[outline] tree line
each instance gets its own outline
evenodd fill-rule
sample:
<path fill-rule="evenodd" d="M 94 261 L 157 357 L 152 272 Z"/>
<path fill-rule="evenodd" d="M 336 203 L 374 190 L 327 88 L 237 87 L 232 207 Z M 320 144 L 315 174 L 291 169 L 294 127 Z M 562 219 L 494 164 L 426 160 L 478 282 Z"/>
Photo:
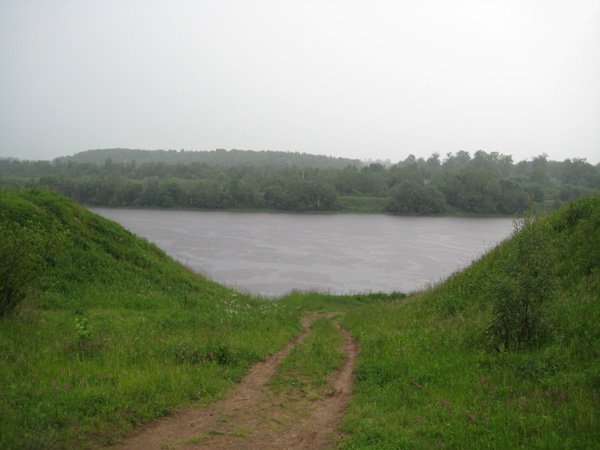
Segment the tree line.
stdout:
<path fill-rule="evenodd" d="M 425 160 L 412 155 L 394 165 L 374 163 L 360 165 L 350 164 L 340 168 L 290 165 L 242 164 L 231 166 L 215 165 L 200 161 L 181 163 L 149 162 L 115 162 L 109 157 L 102 163 L 79 162 L 62 158 L 52 161 L 22 161 L 11 159 L 0 160 L 0 184 L 21 186 L 44 185 L 89 206 L 150 207 L 214 209 L 270 209 L 290 211 L 334 211 L 343 209 L 348 199 L 360 198 L 377 200 L 383 210 L 394 213 L 419 214 L 467 213 L 476 214 L 514 214 L 524 211 L 532 202 L 540 208 L 550 208 L 577 197 L 600 193 L 600 165 L 595 166 L 582 159 L 570 159 L 560 162 L 548 160 L 544 154 L 529 161 L 514 163 L 511 156 L 497 153 L 459 151 L 444 158 L 435 153 Z"/>

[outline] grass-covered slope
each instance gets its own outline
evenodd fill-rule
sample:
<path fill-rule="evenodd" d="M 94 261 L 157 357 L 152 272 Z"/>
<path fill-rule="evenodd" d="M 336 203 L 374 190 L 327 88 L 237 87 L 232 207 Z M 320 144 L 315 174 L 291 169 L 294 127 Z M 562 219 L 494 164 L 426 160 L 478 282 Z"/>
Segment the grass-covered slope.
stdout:
<path fill-rule="evenodd" d="M 250 298 L 202 278 L 176 263 L 155 246 L 136 237 L 118 225 L 102 218 L 53 193 L 38 190 L 24 191 L 0 190 L 0 300 L 2 304 L 0 320 L 0 448 L 86 447 L 92 443 L 110 443 L 137 424 L 191 401 L 204 402 L 223 393 L 251 364 L 282 346 L 300 328 L 296 318 L 274 303 Z"/>
<path fill-rule="evenodd" d="M 598 448 L 600 444 L 600 197 L 575 201 L 506 242 L 467 269 L 437 287 L 402 300 L 388 300 L 353 308 L 347 313 L 345 323 L 359 337 L 362 347 L 361 358 L 355 374 L 355 396 L 342 428 L 349 433 L 344 448 Z M 515 322 L 506 321 L 505 326 L 513 328 L 511 338 L 505 341 L 496 328 L 499 317 L 513 314 Z M 523 334 L 525 301 L 529 301 L 529 324 L 534 332 L 527 337 Z M 545 294 L 536 300 L 535 292 Z"/>
<path fill-rule="evenodd" d="M 147 242 L 59 196 L 45 191 L 0 191 L 0 427 L 0 448 L 82 447 L 115 441 L 135 425 L 190 402 L 202 403 L 222 394 L 251 364 L 284 345 L 299 330 L 298 315 L 318 309 L 342 312 L 342 322 L 361 342 L 361 354 L 355 373 L 354 398 L 340 426 L 346 433 L 343 448 L 599 448 L 600 439 L 600 197 L 574 201 L 544 220 L 535 221 L 470 267 L 436 287 L 411 296 L 370 294 L 347 297 L 294 293 L 276 303 L 252 299 L 193 274 Z M 291 360 L 294 370 L 285 374 L 304 373 L 316 361 L 311 352 Z"/>

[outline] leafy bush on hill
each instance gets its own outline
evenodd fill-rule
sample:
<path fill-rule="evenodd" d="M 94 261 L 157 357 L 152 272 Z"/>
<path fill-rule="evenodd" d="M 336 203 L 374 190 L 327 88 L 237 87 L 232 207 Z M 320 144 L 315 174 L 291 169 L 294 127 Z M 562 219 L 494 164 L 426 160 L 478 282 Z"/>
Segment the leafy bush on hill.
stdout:
<path fill-rule="evenodd" d="M 546 221 L 534 219 L 529 213 L 522 221 L 516 223 L 512 246 L 508 247 L 511 251 L 505 251 L 502 259 L 497 260 L 496 271 L 498 275 L 492 284 L 487 287 L 494 298 L 494 317 L 487 331 L 493 344 L 498 348 L 511 348 L 527 345 L 539 340 L 544 331 L 543 326 L 542 307 L 544 303 L 551 300 L 554 293 L 554 268 L 555 264 L 554 249 L 551 240 L 551 230 Z"/>

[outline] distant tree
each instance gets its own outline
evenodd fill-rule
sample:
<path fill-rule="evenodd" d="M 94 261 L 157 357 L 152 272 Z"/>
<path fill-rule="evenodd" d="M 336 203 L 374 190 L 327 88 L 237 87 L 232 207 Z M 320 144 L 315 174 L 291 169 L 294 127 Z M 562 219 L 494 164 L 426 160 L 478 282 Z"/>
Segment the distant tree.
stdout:
<path fill-rule="evenodd" d="M 531 170 L 530 177 L 531 181 L 540 185 L 547 185 L 550 181 L 549 167 L 546 154 L 544 154 L 533 158 L 531 165 Z"/>
<path fill-rule="evenodd" d="M 359 193 L 372 196 L 383 196 L 386 192 L 387 188 L 385 180 L 381 174 L 381 172 L 369 171 L 361 171 L 356 177 L 354 184 L 354 186 Z"/>
<path fill-rule="evenodd" d="M 281 185 L 274 184 L 266 188 L 264 192 L 264 198 L 267 205 L 272 208 L 286 210 L 290 209 L 290 205 L 288 203 L 288 196 L 286 192 Z"/>
<path fill-rule="evenodd" d="M 560 178 L 563 183 L 597 189 L 600 189 L 600 171 L 598 166 L 595 167 L 590 164 L 584 159 L 576 159 L 566 160 L 563 163 Z"/>
<path fill-rule="evenodd" d="M 441 164 L 440 157 L 439 153 L 433 153 L 430 158 L 427 159 L 425 163 L 426 168 L 430 176 L 438 172 L 441 168 Z"/>
<path fill-rule="evenodd" d="M 525 211 L 529 205 L 530 199 L 529 193 L 517 182 L 509 179 L 502 179 L 498 182 L 500 187 L 498 196 L 496 200 L 496 211 L 502 214 L 512 214 Z"/>
<path fill-rule="evenodd" d="M 447 153 L 446 158 L 443 163 L 443 167 L 445 171 L 452 172 L 459 172 L 466 169 L 471 161 L 471 157 L 469 153 L 461 150 L 454 155 L 451 153 Z"/>
<path fill-rule="evenodd" d="M 119 190 L 116 195 L 119 206 L 137 206 L 138 202 L 142 195 L 143 191 L 143 187 L 140 183 L 131 181 L 124 184 Z"/>
<path fill-rule="evenodd" d="M 499 178 L 486 170 L 476 170 L 470 169 L 446 178 L 443 184 L 442 191 L 445 195 L 447 203 L 463 211 L 477 213 L 493 213 L 497 212 L 496 207 L 500 192 Z"/>
<path fill-rule="evenodd" d="M 397 185 L 391 192 L 391 198 L 386 209 L 391 212 L 398 213 L 432 214 L 441 213 L 446 210 L 446 204 L 443 194 L 432 186 L 415 180 L 406 180 Z"/>

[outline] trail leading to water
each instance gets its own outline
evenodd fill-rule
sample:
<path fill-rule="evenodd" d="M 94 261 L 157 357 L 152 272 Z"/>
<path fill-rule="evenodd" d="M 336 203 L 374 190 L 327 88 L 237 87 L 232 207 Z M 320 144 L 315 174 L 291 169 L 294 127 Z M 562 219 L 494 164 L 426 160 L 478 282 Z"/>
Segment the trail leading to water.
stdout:
<path fill-rule="evenodd" d="M 346 329 L 339 329 L 343 336 L 343 351 L 346 357 L 340 369 L 330 375 L 327 389 L 318 394 L 309 396 L 294 393 L 276 394 L 267 385 L 283 359 L 310 334 L 310 327 L 314 320 L 320 317 L 333 318 L 333 314 L 316 314 L 302 319 L 304 331 L 281 350 L 262 362 L 255 365 L 239 385 L 235 386 L 226 398 L 204 408 L 184 409 L 170 416 L 159 419 L 139 429 L 122 443 L 113 448 L 126 449 L 311 449 L 334 448 L 340 436 L 337 431 L 337 425 L 351 397 L 352 385 L 352 374 L 359 352 L 358 343 Z"/>

